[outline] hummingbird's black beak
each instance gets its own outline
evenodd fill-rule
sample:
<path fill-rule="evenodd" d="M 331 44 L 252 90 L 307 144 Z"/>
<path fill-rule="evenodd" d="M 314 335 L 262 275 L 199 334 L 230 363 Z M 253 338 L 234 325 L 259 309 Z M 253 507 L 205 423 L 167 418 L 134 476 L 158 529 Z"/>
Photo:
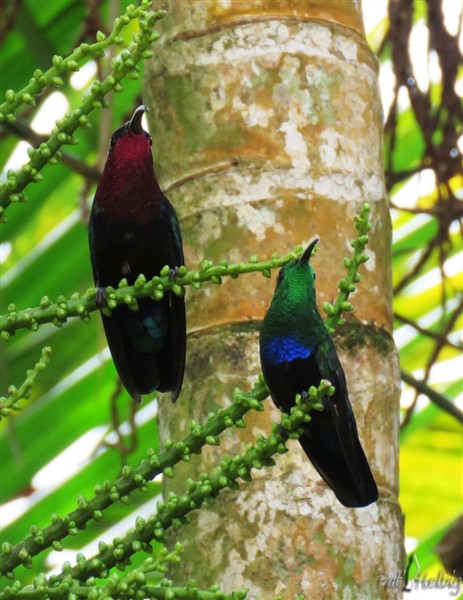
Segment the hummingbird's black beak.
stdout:
<path fill-rule="evenodd" d="M 304 252 L 302 256 L 300 257 L 299 261 L 299 265 L 309 262 L 312 252 L 315 246 L 319 241 L 318 237 L 317 239 L 313 240 Z"/>
<path fill-rule="evenodd" d="M 142 118 L 144 113 L 149 111 L 148 107 L 144 105 L 140 105 L 135 110 L 131 119 L 127 125 L 127 130 L 130 130 L 137 134 L 142 134 L 144 130 L 143 129 L 141 123 Z"/>

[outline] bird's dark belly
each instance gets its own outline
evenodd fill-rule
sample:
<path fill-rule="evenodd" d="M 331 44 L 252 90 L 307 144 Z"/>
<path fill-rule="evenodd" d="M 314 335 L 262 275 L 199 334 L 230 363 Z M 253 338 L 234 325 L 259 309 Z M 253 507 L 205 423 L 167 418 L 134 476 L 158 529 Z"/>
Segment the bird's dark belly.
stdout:
<path fill-rule="evenodd" d="M 148 280 L 158 274 L 164 265 L 174 266 L 174 258 L 170 250 L 171 244 L 165 232 L 156 227 L 151 226 L 148 231 L 146 227 L 138 225 L 122 224 L 114 227 L 110 242 L 102 250 L 100 254 L 101 258 L 99 271 L 100 279 L 100 285 L 104 286 L 111 285 L 115 287 L 122 278 L 126 278 L 131 286 L 141 272 Z"/>
<path fill-rule="evenodd" d="M 264 370 L 264 376 L 272 392 L 272 396 L 279 407 L 286 412 L 290 412 L 291 407 L 295 405 L 295 395 L 307 392 L 312 385 L 318 386 L 320 382 L 321 378 L 316 362 L 310 358 L 308 359 L 298 359 L 274 365 L 262 365 Z"/>

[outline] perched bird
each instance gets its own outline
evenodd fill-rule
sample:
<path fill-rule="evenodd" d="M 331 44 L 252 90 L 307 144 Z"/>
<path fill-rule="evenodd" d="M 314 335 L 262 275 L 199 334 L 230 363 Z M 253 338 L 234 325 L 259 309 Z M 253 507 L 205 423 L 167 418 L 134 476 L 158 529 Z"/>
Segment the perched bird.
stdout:
<path fill-rule="evenodd" d="M 164 265 L 168 265 L 174 270 L 184 263 L 181 233 L 175 210 L 158 185 L 155 175 L 151 150 L 151 137 L 141 126 L 142 117 L 147 108 L 142 104 L 135 111 L 131 119 L 112 134 L 107 160 L 96 192 L 89 222 L 89 244 L 95 284 L 98 289 L 97 300 L 103 307 L 106 299 L 103 288 L 107 286 L 117 287 L 120 280 L 126 278 L 130 286 L 142 272 L 148 280 L 158 274 Z M 125 305 L 118 306 L 109 317 L 102 315 L 105 332 L 112 357 L 122 382 L 133 399 L 139 402 L 141 395 L 154 391 L 172 392 L 172 401 L 176 400 L 181 390 L 185 364 L 186 332 L 185 305 L 183 298 L 168 291 L 160 302 L 147 297 L 138 301 L 139 311 L 133 311 Z"/>
<path fill-rule="evenodd" d="M 309 246 L 299 260 L 286 264 L 279 272 L 274 295 L 260 332 L 260 355 L 263 374 L 273 400 L 279 409 L 288 413 L 295 402 L 295 395 L 306 393 L 311 386 L 318 386 L 322 379 L 329 380 L 336 389 L 332 397 L 323 397 L 324 410 L 311 412 L 311 421 L 303 426 L 304 432 L 299 441 L 304 451 L 325 482 L 331 487 L 339 501 L 347 507 L 364 507 L 378 499 L 378 491 L 359 439 L 355 420 L 348 394 L 345 376 L 332 339 L 317 309 L 314 280 L 315 274 L 309 262 L 312 251 L 318 240 L 314 240 Z"/>

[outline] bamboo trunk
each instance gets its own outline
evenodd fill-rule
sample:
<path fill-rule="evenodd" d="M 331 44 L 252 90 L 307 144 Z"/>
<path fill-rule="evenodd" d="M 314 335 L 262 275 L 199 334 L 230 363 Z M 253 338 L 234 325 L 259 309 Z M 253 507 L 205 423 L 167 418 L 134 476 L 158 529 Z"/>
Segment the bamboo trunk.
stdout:
<path fill-rule="evenodd" d="M 223 493 L 217 502 L 197 512 L 191 524 L 180 531 L 186 559 L 173 577 L 180 583 L 192 577 L 204 588 L 217 582 L 225 593 L 248 587 L 250 598 L 301 595 L 313 599 L 339 597 L 379 599 L 397 597 L 397 591 L 378 584 L 378 572 L 396 576 L 403 562 L 402 516 L 397 500 L 398 470 L 398 423 L 400 382 L 397 357 L 390 334 L 392 325 L 391 276 L 391 227 L 383 177 L 381 108 L 377 80 L 377 61 L 366 44 L 358 1 L 343 0 L 319 1 L 258 0 L 252 2 L 175 0 L 170 3 L 154 59 L 147 63 L 145 87 L 158 178 L 180 217 L 188 266 L 193 267 L 203 259 L 241 261 L 257 254 L 261 259 L 275 252 L 285 253 L 317 236 L 321 247 L 313 261 L 319 302 L 334 300 L 353 232 L 353 216 L 364 201 L 372 204 L 371 241 L 359 291 L 352 297 L 356 315 L 335 338 L 345 371 L 362 442 L 380 490 L 380 502 L 361 510 L 343 508 L 307 460 L 297 442 L 290 442 L 290 452 L 277 460 L 277 467 L 253 473 L 256 478 L 239 492 Z M 273 293 L 274 283 L 258 275 L 249 275 L 187 296 L 189 334 L 186 381 L 177 405 L 162 401 L 159 415 L 161 435 L 176 440 L 188 429 L 191 418 L 202 422 L 209 412 L 229 404 L 233 387 L 250 388 L 260 370 L 258 355 L 258 329 Z M 267 434 L 278 414 L 269 398 L 265 412 L 248 416 L 246 429 L 225 432 L 220 448 L 210 447 L 189 464 L 178 467 L 176 479 L 166 483 L 166 491 L 183 491 L 185 479 L 213 469 L 225 453 L 237 453 L 259 433 Z"/>

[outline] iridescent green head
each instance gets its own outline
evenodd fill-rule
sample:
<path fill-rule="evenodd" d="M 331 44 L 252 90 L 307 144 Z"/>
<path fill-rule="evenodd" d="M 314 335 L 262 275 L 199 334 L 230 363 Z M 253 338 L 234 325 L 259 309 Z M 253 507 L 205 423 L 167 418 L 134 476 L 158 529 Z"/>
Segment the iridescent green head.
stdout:
<path fill-rule="evenodd" d="M 315 299 L 314 281 L 315 279 L 315 273 L 309 261 L 313 251 L 320 239 L 314 239 L 310 244 L 299 259 L 284 265 L 278 273 L 276 287 L 273 302 L 285 299 L 285 302 L 296 302 L 307 298 L 307 294 L 312 292 Z"/>
<path fill-rule="evenodd" d="M 314 248 L 319 240 L 315 239 L 306 249 L 300 259 L 291 262 L 282 267 L 278 274 L 275 292 L 270 306 L 265 317 L 261 333 L 261 343 L 271 339 L 276 336 L 287 336 L 290 332 L 294 339 L 304 340 L 309 336 L 325 335 L 324 323 L 317 311 L 314 280 L 316 275 L 309 261 Z"/>

